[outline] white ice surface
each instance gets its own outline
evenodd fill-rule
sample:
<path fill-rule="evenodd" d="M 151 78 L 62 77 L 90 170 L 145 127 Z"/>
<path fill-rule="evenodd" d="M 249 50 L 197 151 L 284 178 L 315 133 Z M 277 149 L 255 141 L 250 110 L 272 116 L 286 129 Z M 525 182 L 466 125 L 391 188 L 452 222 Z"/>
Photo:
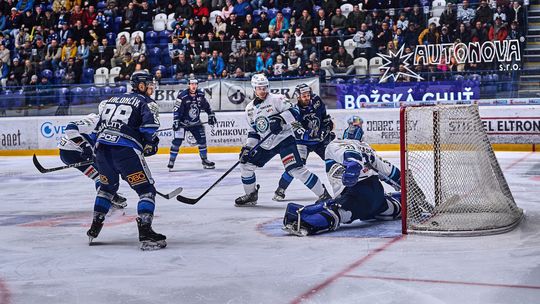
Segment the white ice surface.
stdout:
<path fill-rule="evenodd" d="M 515 231 L 495 236 L 460 238 L 413 236 L 391 238 L 335 237 L 331 235 L 316 237 L 270 236 L 261 229 L 264 224 L 281 219 L 287 202 L 273 202 L 271 198 L 282 170 L 277 158 L 256 173 L 261 186 L 259 204 L 256 208 L 234 208 L 234 199 L 243 193 L 238 168 L 196 205 L 189 206 L 172 199 L 168 201 L 158 197 L 154 230 L 167 235 L 168 248 L 159 251 L 143 252 L 138 249 L 137 230 L 133 219 L 136 214 L 137 196 L 124 182 L 119 191 L 127 196 L 129 204 L 124 215 L 117 211 L 109 217 L 96 246 L 88 246 L 85 233 L 91 220 L 94 197 L 93 183 L 74 169 L 41 175 L 33 166 L 30 157 L 0 157 L 0 304 L 17 303 L 294 303 L 307 295 L 303 303 L 540 303 L 540 153 L 498 153 L 497 155 L 518 205 L 526 211 L 526 219 Z M 216 162 L 216 170 L 202 170 L 198 155 L 179 155 L 174 173 L 166 170 L 167 155 L 158 155 L 148 159 L 158 190 L 164 193 L 183 185 L 185 196 L 197 197 L 237 160 L 234 154 L 210 154 L 210 159 Z M 287 191 L 287 198 L 301 204 L 311 203 L 316 198 L 296 180 Z M 314 156 L 308 160 L 309 167 L 325 181 L 323 162 Z M 58 157 L 40 157 L 45 167 L 62 165 Z M 396 153 L 380 153 L 397 165 L 399 161 Z"/>

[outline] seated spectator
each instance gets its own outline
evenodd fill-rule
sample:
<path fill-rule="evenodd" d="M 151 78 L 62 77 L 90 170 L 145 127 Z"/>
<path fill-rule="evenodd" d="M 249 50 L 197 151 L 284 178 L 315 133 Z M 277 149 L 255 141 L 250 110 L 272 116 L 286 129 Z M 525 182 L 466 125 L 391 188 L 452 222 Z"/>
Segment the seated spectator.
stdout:
<path fill-rule="evenodd" d="M 208 18 L 210 15 L 208 8 L 203 4 L 202 0 L 196 0 L 195 4 L 193 7 L 193 12 L 194 16 L 200 18 L 198 19 L 202 19 L 202 17 L 204 17 Z"/>
<path fill-rule="evenodd" d="M 195 24 L 194 33 L 195 39 L 198 41 L 202 41 L 206 40 L 207 33 L 212 32 L 213 28 L 212 24 L 209 23 L 208 18 L 209 17 L 203 16 L 202 15 L 200 22 Z"/>
<path fill-rule="evenodd" d="M 253 16 L 250 14 L 246 14 L 245 17 L 245 19 L 242 24 L 241 29 L 243 29 L 246 33 L 250 33 L 255 26 L 256 28 L 256 25 L 254 23 Z"/>
<path fill-rule="evenodd" d="M 487 3 L 487 0 L 482 0 L 479 7 L 477 8 L 476 13 L 476 21 L 480 21 L 484 27 L 485 27 L 492 24 L 493 20 L 493 12 Z"/>
<path fill-rule="evenodd" d="M 150 29 L 152 25 L 152 21 L 154 14 L 153 10 L 149 7 L 149 5 L 147 1 L 143 1 L 141 6 L 136 12 L 136 20 L 137 18 L 136 30 L 139 30 L 145 32 Z M 123 53 L 122 56 L 124 55 Z"/>
<path fill-rule="evenodd" d="M 119 74 L 116 78 L 115 80 L 116 82 L 123 81 L 129 81 L 129 80 L 131 76 L 135 71 L 135 66 L 136 64 L 132 59 L 131 53 L 127 52 L 124 56 L 124 60 L 120 66 L 121 68 Z"/>
<path fill-rule="evenodd" d="M 302 64 L 302 59 L 297 53 L 295 50 L 291 50 L 288 54 L 287 61 L 287 75 L 292 76 L 297 76 L 301 75 L 303 71 Z"/>
<path fill-rule="evenodd" d="M 313 22 L 312 18 L 309 12 L 309 10 L 305 9 L 302 12 L 300 17 L 296 19 L 295 26 L 300 29 L 303 33 L 310 33 L 312 30 L 314 25 Z"/>
<path fill-rule="evenodd" d="M 15 91 L 19 90 L 21 85 L 14 71 L 10 71 L 12 72 L 9 72 L 7 81 L 6 82 L 6 89 L 11 89 L 9 90 Z"/>
<path fill-rule="evenodd" d="M 234 9 L 233 3 L 232 0 L 226 0 L 225 2 L 225 6 L 222 8 L 221 13 L 222 18 L 226 21 L 228 20 L 230 16 Z"/>
<path fill-rule="evenodd" d="M 196 74 L 206 74 L 208 70 L 208 66 L 209 60 L 206 52 L 204 50 L 197 56 L 195 56 L 193 63 L 193 72 Z"/>
<path fill-rule="evenodd" d="M 145 54 L 140 54 L 137 59 L 136 61 L 136 65 L 139 65 L 141 70 L 147 70 L 147 72 L 150 68 L 150 67 L 149 63 Z"/>
<path fill-rule="evenodd" d="M 7 79 L 9 72 L 9 68 L 6 62 L 5 64 L 0 58 L 0 79 Z"/>
<path fill-rule="evenodd" d="M 470 27 L 472 23 L 476 17 L 476 13 L 474 9 L 469 6 L 469 2 L 468 0 L 464 0 L 462 4 L 462 6 L 458 7 L 457 17 L 457 21 L 463 23 L 467 26 Z"/>
<path fill-rule="evenodd" d="M 266 38 L 267 34 L 268 35 L 270 20 L 268 20 L 267 15 L 268 14 L 264 11 L 262 12 L 261 12 L 259 20 L 256 24 L 256 26 L 259 32 L 263 38 Z"/>
<path fill-rule="evenodd" d="M 70 58 L 67 63 L 66 66 L 64 75 L 62 80 L 62 84 L 70 84 L 79 83 L 79 75 L 80 75 L 77 70 L 77 68 L 74 63 L 74 59 Z"/>
<path fill-rule="evenodd" d="M 272 76 L 277 77 L 279 77 L 284 76 L 284 75 L 287 71 L 287 67 L 285 63 L 283 61 L 283 56 L 281 55 L 277 55 L 276 58 L 276 62 L 273 64 L 272 69 Z"/>
<path fill-rule="evenodd" d="M 237 3 L 234 5 L 232 13 L 236 14 L 237 17 L 239 21 L 244 21 L 247 14 L 251 14 L 252 12 L 252 8 L 248 1 L 242 0 L 237 0 Z"/>
<path fill-rule="evenodd" d="M 353 53 L 355 57 L 363 57 L 369 60 L 373 55 L 372 41 L 373 39 L 373 33 L 368 27 L 366 23 L 362 23 L 358 32 L 353 36 L 353 40 L 356 44 L 355 51 L 354 49 Z"/>
<path fill-rule="evenodd" d="M 61 54 L 61 61 L 60 65 L 61 67 L 65 67 L 66 66 L 69 59 L 73 59 L 76 57 L 77 53 L 77 47 L 72 38 L 70 37 L 66 39 L 66 44 L 62 47 Z"/>
<path fill-rule="evenodd" d="M 62 53 L 62 49 L 59 46 L 57 40 L 52 40 L 49 46 L 48 47 L 45 57 L 45 65 L 55 71 L 57 70 L 60 62 Z"/>
<path fill-rule="evenodd" d="M 437 27 L 435 23 L 431 23 L 428 28 L 427 28 L 419 35 L 418 40 L 418 45 L 436 44 L 440 43 L 440 35 L 437 29 Z"/>
<path fill-rule="evenodd" d="M 398 19 L 396 24 L 397 28 L 402 29 L 402 31 L 404 31 L 408 30 L 409 24 L 409 20 L 407 20 L 406 15 L 406 13 L 402 12 L 404 13 L 401 13 Z"/>
<path fill-rule="evenodd" d="M 227 30 L 227 23 L 226 23 L 221 15 L 217 15 L 215 20 L 215 24 L 213 28 L 213 31 L 216 33 L 223 32 L 224 34 Z"/>
<path fill-rule="evenodd" d="M 345 48 L 343 46 L 339 46 L 338 51 L 332 58 L 332 65 L 335 72 L 342 74 L 350 74 L 353 70 L 354 69 L 352 56 L 346 52 Z"/>
<path fill-rule="evenodd" d="M 444 26 L 441 29 L 440 39 L 440 43 L 443 44 L 453 43 L 454 41 L 453 35 L 450 32 L 448 27 Z"/>
<path fill-rule="evenodd" d="M 231 78 L 241 79 L 246 77 L 245 73 L 244 72 L 241 67 L 237 67 L 234 74 L 230 75 Z"/>
<path fill-rule="evenodd" d="M 477 21 L 474 28 L 472 29 L 471 34 L 471 41 L 474 42 L 478 42 L 482 43 L 488 40 L 489 39 L 487 30 L 486 29 L 481 22 L 482 21 Z"/>
<path fill-rule="evenodd" d="M 133 51 L 132 46 L 129 44 L 125 35 L 121 35 L 119 39 L 117 44 L 116 45 L 116 52 L 112 57 L 110 62 L 112 67 L 119 65 L 122 61 L 126 53 L 132 53 Z"/>
<path fill-rule="evenodd" d="M 256 66 L 255 71 L 258 73 L 263 73 L 269 75 L 271 69 L 273 65 L 273 61 L 271 56 L 270 53 L 268 53 L 267 49 L 263 49 L 263 50 L 259 56 L 257 56 L 256 62 Z"/>
<path fill-rule="evenodd" d="M 426 20 L 425 19 L 424 14 L 418 4 L 415 4 L 413 7 L 413 11 L 409 14 L 408 19 L 410 23 L 413 23 L 417 25 L 421 25 L 422 28 L 424 28 L 424 24 L 426 24 Z M 464 0 L 464 2 L 466 1 L 468 0 Z M 472 12 L 474 13 L 474 9 Z"/>
<path fill-rule="evenodd" d="M 322 49 L 321 60 L 323 59 L 332 58 L 333 56 L 336 52 L 339 46 L 338 40 L 334 37 L 330 35 L 330 28 L 326 28 L 323 30 L 323 34 L 321 44 Z"/>
<path fill-rule="evenodd" d="M 331 17 L 331 31 L 332 35 L 336 35 L 341 37 L 340 38 L 341 40 L 344 34 L 345 36 L 347 25 L 347 19 L 342 13 L 340 8 L 336 8 L 335 10 L 335 14 Z"/>
<path fill-rule="evenodd" d="M 211 10 L 213 11 L 217 10 L 221 10 L 225 5 L 225 1 L 223 0 L 212 0 L 211 3 Z"/>
<path fill-rule="evenodd" d="M 176 72 L 175 79 L 187 79 L 190 74 L 193 73 L 193 69 L 191 63 L 187 61 L 187 60 L 184 53 L 183 52 L 179 54 L 178 61 L 176 65 Z"/>
<path fill-rule="evenodd" d="M 269 25 L 269 29 L 271 28 L 275 30 L 277 33 L 282 34 L 285 32 L 288 32 L 290 25 L 288 20 L 283 15 L 280 11 L 278 11 L 275 18 L 270 21 Z"/>
<path fill-rule="evenodd" d="M 457 31 L 455 35 L 455 39 L 459 39 L 462 43 L 468 44 L 471 40 L 471 32 L 466 26 L 464 23 L 460 23 Z"/>
<path fill-rule="evenodd" d="M 448 3 L 445 10 L 441 15 L 439 21 L 440 26 L 448 28 L 449 32 L 453 32 L 457 27 L 457 13 L 454 8 L 454 6 L 452 3 Z"/>
<path fill-rule="evenodd" d="M 88 59 L 90 54 L 89 50 L 89 46 L 86 43 L 85 39 L 81 37 L 79 45 L 77 46 L 76 61 L 77 64 L 82 64 L 83 68 L 86 68 L 88 65 Z"/>
<path fill-rule="evenodd" d="M 10 65 L 11 61 L 10 50 L 6 48 L 5 43 L 0 43 L 0 60 L 5 63 L 5 64 Z"/>
<path fill-rule="evenodd" d="M 180 0 L 180 2 L 177 6 L 175 10 L 175 14 L 174 16 L 176 20 L 179 25 L 183 26 L 187 25 L 188 21 L 194 17 L 193 10 L 192 6 L 187 3 L 187 0 Z"/>
<path fill-rule="evenodd" d="M 216 79 L 214 78 L 218 78 L 221 76 L 222 72 L 225 68 L 225 65 L 223 60 L 218 54 L 218 50 L 213 50 L 212 55 L 208 61 L 207 70 L 210 80 L 210 77 Z"/>
<path fill-rule="evenodd" d="M 155 79 L 155 82 L 159 85 L 161 85 L 163 81 L 163 76 L 162 71 L 158 69 L 159 70 L 156 70 L 154 75 Z"/>
<path fill-rule="evenodd" d="M 113 59 L 114 54 L 113 47 L 109 46 L 108 44 L 108 40 L 104 37 L 101 41 L 101 45 L 99 48 L 99 57 L 98 66 L 95 68 L 104 67 L 111 68 L 111 62 Z M 124 54 L 121 55 L 125 55 L 125 52 Z"/>
<path fill-rule="evenodd" d="M 133 55 L 134 57 L 138 57 L 141 54 L 146 54 L 147 50 L 146 49 L 146 45 L 142 39 L 143 38 L 139 35 L 136 35 L 134 39 L 133 40 L 132 47 Z"/>
<path fill-rule="evenodd" d="M 501 17 L 502 21 L 505 22 L 506 22 L 507 18 L 506 14 L 503 10 L 503 7 L 499 5 L 496 10 L 496 11 L 493 16 L 493 21 L 496 22 L 494 21 L 498 18 L 496 17 Z"/>
<path fill-rule="evenodd" d="M 128 6 L 127 7 L 124 11 L 122 18 L 122 30 L 128 30 L 135 29 L 136 18 L 136 14 L 135 7 L 133 2 L 129 2 Z"/>
<path fill-rule="evenodd" d="M 491 26 L 488 33 L 488 37 L 490 41 L 497 41 L 495 40 L 501 41 L 501 42 L 507 38 L 508 34 L 507 24 L 503 22 L 501 17 L 500 16 L 496 18 L 495 23 L 492 27 Z"/>

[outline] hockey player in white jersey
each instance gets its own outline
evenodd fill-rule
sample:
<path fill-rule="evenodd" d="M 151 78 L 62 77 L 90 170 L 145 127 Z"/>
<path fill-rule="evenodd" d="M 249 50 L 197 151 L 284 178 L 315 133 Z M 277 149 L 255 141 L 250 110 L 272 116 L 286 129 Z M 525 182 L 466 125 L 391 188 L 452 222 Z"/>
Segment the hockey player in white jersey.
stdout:
<path fill-rule="evenodd" d="M 96 135 L 95 128 L 100 118 L 99 114 L 91 113 L 84 118 L 78 121 L 71 122 L 66 126 L 65 133 L 58 144 L 58 147 L 60 151 L 60 159 L 67 165 L 92 159 L 94 156 L 94 147 L 96 140 Z M 100 185 L 99 174 L 98 170 L 94 164 L 77 167 L 78 170 L 95 182 L 96 189 L 98 189 Z M 127 207 L 126 198 L 116 194 L 112 200 L 113 206 L 116 208 L 122 208 Z M 102 107 L 100 103 L 100 105 L 100 110 Z"/>
<path fill-rule="evenodd" d="M 369 144 L 362 141 L 363 134 L 362 119 L 355 115 L 348 120 L 348 127 L 345 131 L 342 140 L 334 140 L 328 146 L 325 153 L 326 171 L 335 193 L 335 199 L 331 199 L 306 206 L 290 203 L 288 204 L 284 219 L 284 230 L 299 236 L 309 235 L 338 229 L 341 223 L 348 224 L 358 219 L 363 220 L 393 220 L 401 217 L 400 192 L 385 194 L 380 178 L 391 184 L 400 184 L 400 170 L 388 162 L 379 157 Z"/>
<path fill-rule="evenodd" d="M 255 99 L 247 105 L 245 110 L 248 122 L 252 129 L 248 133 L 248 139 L 240 154 L 240 165 L 242 182 L 246 194 L 237 198 L 234 205 L 238 207 L 256 205 L 258 198 L 258 191 L 259 187 L 256 183 L 255 169 L 263 166 L 276 155 L 279 154 L 285 169 L 292 176 L 300 180 L 321 199 L 328 199 L 330 196 L 316 175 L 312 173 L 304 166 L 297 149 L 291 125 L 295 120 L 293 113 L 295 110 L 283 95 L 269 93 L 269 81 L 263 74 L 257 74 L 252 77 L 251 82 L 255 92 Z M 268 134 L 272 134 L 256 150 L 252 151 L 253 147 Z"/>

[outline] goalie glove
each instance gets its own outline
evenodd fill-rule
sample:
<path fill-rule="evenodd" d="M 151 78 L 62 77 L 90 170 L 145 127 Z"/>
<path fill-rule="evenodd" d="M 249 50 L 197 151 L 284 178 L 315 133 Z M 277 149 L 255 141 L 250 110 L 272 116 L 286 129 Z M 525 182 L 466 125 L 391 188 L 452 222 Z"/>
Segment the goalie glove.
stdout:
<path fill-rule="evenodd" d="M 345 166 L 345 170 L 342 176 L 342 184 L 346 187 L 351 187 L 355 185 L 358 181 L 358 178 L 362 169 L 362 165 L 358 162 L 353 160 L 345 160 L 343 165 Z"/>

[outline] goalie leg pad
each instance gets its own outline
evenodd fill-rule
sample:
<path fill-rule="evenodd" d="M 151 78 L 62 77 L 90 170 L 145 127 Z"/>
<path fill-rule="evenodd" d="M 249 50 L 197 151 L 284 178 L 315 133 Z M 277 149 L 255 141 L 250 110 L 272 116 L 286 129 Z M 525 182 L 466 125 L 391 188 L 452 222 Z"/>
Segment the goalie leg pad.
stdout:
<path fill-rule="evenodd" d="M 326 201 L 306 206 L 292 203 L 288 204 L 284 218 L 284 230 L 299 236 L 311 235 L 328 231 L 336 230 L 339 227 L 340 221 L 339 213 L 337 212 L 338 206 L 331 200 Z"/>
<path fill-rule="evenodd" d="M 400 192 L 396 192 L 394 193 L 386 194 L 385 196 L 387 207 L 388 208 L 384 211 L 375 216 L 376 219 L 381 220 L 395 220 L 401 218 L 401 194 Z"/>

